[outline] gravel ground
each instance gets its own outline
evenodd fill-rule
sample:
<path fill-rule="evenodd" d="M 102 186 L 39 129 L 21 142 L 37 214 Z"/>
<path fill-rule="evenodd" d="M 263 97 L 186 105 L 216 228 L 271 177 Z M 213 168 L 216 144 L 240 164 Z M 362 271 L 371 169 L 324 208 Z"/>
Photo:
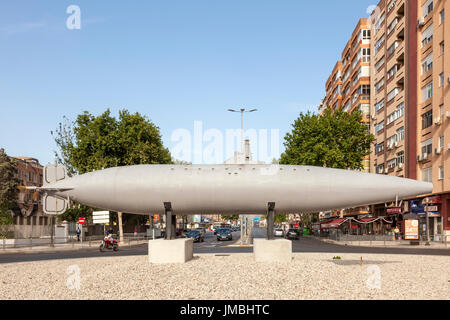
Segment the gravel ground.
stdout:
<path fill-rule="evenodd" d="M 145 256 L 139 256 L 108 258 L 91 258 L 71 260 L 17 263 L 0 265 L 0 299 L 53 299 L 57 300 L 84 299 L 127 299 L 176 300 L 183 299 L 208 300 L 213 299 L 223 300 L 234 299 L 239 300 L 272 299 L 291 300 L 330 299 L 334 300 L 349 299 L 391 299 L 395 300 L 410 299 L 441 299 L 450 300 L 450 258 L 441 256 L 375 255 L 371 254 L 363 255 L 363 263 L 361 267 L 361 254 L 341 254 L 341 260 L 333 260 L 333 254 L 324 253 L 295 254 L 292 264 L 272 264 L 254 263 L 252 254 L 236 254 L 229 256 L 196 255 L 194 260 L 186 264 L 150 265 Z M 381 276 L 381 281 L 377 281 L 378 270 Z"/>

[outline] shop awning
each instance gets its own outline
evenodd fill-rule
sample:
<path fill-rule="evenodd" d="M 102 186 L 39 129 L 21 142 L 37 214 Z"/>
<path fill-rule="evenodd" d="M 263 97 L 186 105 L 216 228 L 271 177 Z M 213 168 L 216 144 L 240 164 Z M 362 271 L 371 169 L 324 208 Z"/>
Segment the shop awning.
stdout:
<path fill-rule="evenodd" d="M 372 222 L 378 219 L 376 218 L 362 218 L 364 219 L 360 219 L 359 221 L 367 223 L 368 222 Z"/>
<path fill-rule="evenodd" d="M 321 225 L 321 226 L 323 229 L 334 228 L 338 228 L 342 223 L 346 221 L 346 219 L 335 219 L 337 220 L 330 221 L 326 223 Z"/>

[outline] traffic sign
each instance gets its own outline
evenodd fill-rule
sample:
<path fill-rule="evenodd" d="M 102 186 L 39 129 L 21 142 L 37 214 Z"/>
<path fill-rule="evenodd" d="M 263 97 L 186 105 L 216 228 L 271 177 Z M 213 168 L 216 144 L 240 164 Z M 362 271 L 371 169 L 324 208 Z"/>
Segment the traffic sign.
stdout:
<path fill-rule="evenodd" d="M 110 212 L 108 211 L 101 211 L 99 212 L 93 212 L 93 223 L 96 224 L 104 224 L 109 223 L 110 219 Z"/>
<path fill-rule="evenodd" d="M 80 218 L 78 221 L 78 223 L 82 225 L 86 222 L 85 218 Z"/>

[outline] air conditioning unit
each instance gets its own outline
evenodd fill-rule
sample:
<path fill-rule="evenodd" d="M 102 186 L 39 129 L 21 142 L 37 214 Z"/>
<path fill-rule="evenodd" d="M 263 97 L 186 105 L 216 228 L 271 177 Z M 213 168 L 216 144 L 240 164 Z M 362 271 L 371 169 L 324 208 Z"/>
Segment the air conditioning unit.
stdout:
<path fill-rule="evenodd" d="M 446 114 L 447 118 L 450 118 L 450 111 L 447 111 Z"/>
<path fill-rule="evenodd" d="M 442 124 L 441 119 L 441 117 L 437 117 L 434 122 L 436 126 L 437 125 L 441 125 Z"/>
<path fill-rule="evenodd" d="M 398 166 L 399 169 L 403 169 L 404 164 L 403 163 L 399 163 Z"/>
<path fill-rule="evenodd" d="M 397 140 L 394 144 L 395 148 L 398 148 L 399 147 L 399 143 Z"/>
<path fill-rule="evenodd" d="M 393 148 L 393 144 L 391 143 L 389 144 L 388 145 L 388 150 L 392 150 Z"/>
<path fill-rule="evenodd" d="M 428 159 L 428 155 L 429 154 L 425 153 L 423 155 L 423 160 L 427 160 Z"/>
<path fill-rule="evenodd" d="M 438 156 L 439 155 L 442 153 L 442 149 L 443 148 L 440 147 L 436 148 L 435 152 Z"/>
<path fill-rule="evenodd" d="M 450 77 L 448 77 L 447 81 L 448 79 L 448 83 L 450 83 Z"/>
<path fill-rule="evenodd" d="M 418 20 L 418 24 L 420 28 L 421 27 L 425 25 L 425 17 L 421 16 Z"/>
<path fill-rule="evenodd" d="M 448 150 L 450 150 L 450 144 L 448 144 L 447 147 Z"/>
<path fill-rule="evenodd" d="M 417 158 L 418 162 L 422 162 L 423 160 L 423 155 L 419 155 Z"/>
<path fill-rule="evenodd" d="M 384 171 L 385 174 L 388 174 L 389 173 L 389 169 L 387 167 Z"/>

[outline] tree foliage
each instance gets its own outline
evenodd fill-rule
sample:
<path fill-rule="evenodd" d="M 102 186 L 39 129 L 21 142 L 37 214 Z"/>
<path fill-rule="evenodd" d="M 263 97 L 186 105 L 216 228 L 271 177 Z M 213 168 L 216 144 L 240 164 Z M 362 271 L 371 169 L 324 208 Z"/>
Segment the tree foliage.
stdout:
<path fill-rule="evenodd" d="M 374 137 L 370 134 L 366 124 L 362 123 L 362 113 L 358 110 L 352 113 L 348 113 L 341 110 L 334 111 L 328 108 L 321 116 L 313 114 L 309 112 L 305 114 L 301 113 L 298 119 L 294 122 L 292 132 L 285 135 L 285 144 L 286 150 L 281 156 L 280 163 L 294 165 L 307 165 L 334 168 L 358 170 L 363 168 L 362 164 L 363 158 L 369 154 L 371 145 L 374 141 Z"/>
<path fill-rule="evenodd" d="M 65 165 L 70 175 L 80 174 L 112 167 L 145 164 L 168 164 L 172 162 L 169 150 L 163 146 L 159 128 L 139 113 L 131 114 L 126 110 L 120 110 L 118 119 L 112 116 L 108 108 L 102 115 L 95 116 L 86 111 L 79 115 L 75 121 L 71 122 L 68 118 L 64 117 L 64 121 L 60 123 L 56 131 L 52 132 L 58 149 L 55 154 L 59 162 Z M 69 221 L 77 221 L 79 217 L 88 218 L 92 216 L 93 209 L 82 205 L 75 205 L 68 209 L 59 219 Z"/>
<path fill-rule="evenodd" d="M 240 216 L 236 214 L 234 215 L 221 215 L 221 218 L 226 221 L 233 220 L 231 221 L 239 220 L 239 218 Z"/>
<path fill-rule="evenodd" d="M 8 157 L 4 149 L 0 149 L 0 225 L 8 225 L 13 224 L 13 217 L 11 211 L 17 200 L 18 194 L 18 189 L 19 181 L 17 177 L 17 166 L 14 160 Z M 0 238 L 3 233 L 0 229 Z"/>
<path fill-rule="evenodd" d="M 159 128 L 139 113 L 131 114 L 126 110 L 120 110 L 118 119 L 112 116 L 109 109 L 100 115 L 95 117 L 86 111 L 78 116 L 76 121 L 72 123 L 65 118 L 65 123 L 60 123 L 54 135 L 55 141 L 60 151 L 55 153 L 59 161 L 65 165 L 72 174 L 83 174 L 95 170 L 112 167 L 142 164 L 167 164 L 172 162 L 169 150 L 163 146 Z"/>

